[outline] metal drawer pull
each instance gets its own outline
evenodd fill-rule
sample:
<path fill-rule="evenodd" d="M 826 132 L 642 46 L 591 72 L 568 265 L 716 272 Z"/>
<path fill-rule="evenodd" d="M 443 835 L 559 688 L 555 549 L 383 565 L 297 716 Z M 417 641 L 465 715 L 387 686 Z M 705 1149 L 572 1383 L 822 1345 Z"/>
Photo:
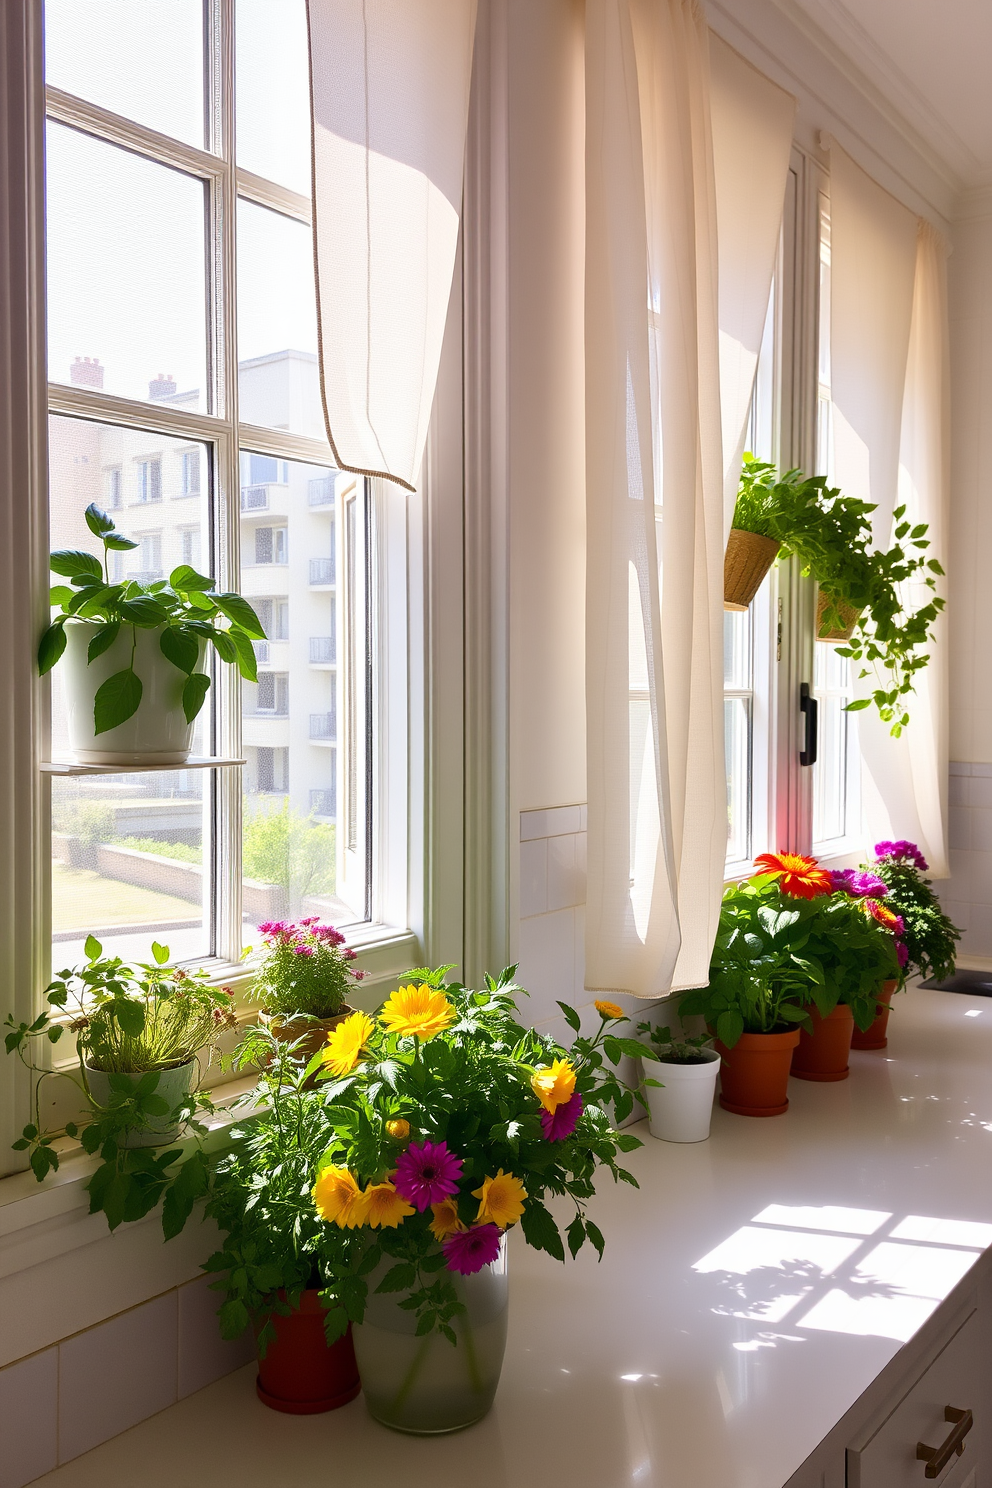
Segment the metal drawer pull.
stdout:
<path fill-rule="evenodd" d="M 916 1458 L 927 1462 L 925 1473 L 926 1479 L 936 1479 L 954 1455 L 960 1456 L 964 1450 L 964 1439 L 970 1431 L 974 1423 L 972 1410 L 960 1410 L 948 1405 L 944 1413 L 945 1422 L 954 1423 L 954 1428 L 940 1447 L 935 1448 L 921 1442 L 917 1443 Z"/>

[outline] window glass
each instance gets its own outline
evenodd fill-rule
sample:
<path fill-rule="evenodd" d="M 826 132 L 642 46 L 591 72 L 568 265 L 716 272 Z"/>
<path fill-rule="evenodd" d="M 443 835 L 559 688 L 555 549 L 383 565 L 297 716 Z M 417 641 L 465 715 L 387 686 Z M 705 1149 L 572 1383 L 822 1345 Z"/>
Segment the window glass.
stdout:
<path fill-rule="evenodd" d="M 45 64 L 48 83 L 155 130 L 202 148 L 205 142 L 204 63 L 204 0 L 86 0 L 45 0 Z"/>
<path fill-rule="evenodd" d="M 310 148 L 311 133 L 305 0 L 236 0 L 236 84 L 237 164 L 242 168 L 309 197 L 311 189 Z"/>
<path fill-rule="evenodd" d="M 47 149 L 47 242 L 49 375 L 52 380 L 180 408 L 201 410 L 206 407 L 205 196 L 203 182 L 75 130 L 50 122 Z"/>

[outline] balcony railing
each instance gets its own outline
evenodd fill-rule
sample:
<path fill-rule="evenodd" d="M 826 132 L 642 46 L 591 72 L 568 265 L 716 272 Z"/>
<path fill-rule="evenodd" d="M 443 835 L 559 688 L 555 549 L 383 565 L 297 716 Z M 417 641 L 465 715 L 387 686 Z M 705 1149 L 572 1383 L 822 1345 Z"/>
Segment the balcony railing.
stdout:
<path fill-rule="evenodd" d="M 323 789 L 311 789 L 309 793 L 310 811 L 312 815 L 327 817 L 332 819 L 336 818 L 336 792 L 335 787 Z"/>
<path fill-rule="evenodd" d="M 330 585 L 335 583 L 335 561 L 333 557 L 321 557 L 309 559 L 309 585 Z"/>
<path fill-rule="evenodd" d="M 268 486 L 265 484 L 241 486 L 241 511 L 268 510 L 269 500 Z"/>
<path fill-rule="evenodd" d="M 313 740 L 336 740 L 336 720 L 334 712 L 321 713 L 309 715 L 309 737 Z"/>
<path fill-rule="evenodd" d="M 335 663 L 335 653 L 334 638 L 329 636 L 325 637 L 309 637 L 309 660 L 311 664 L 322 664 Z"/>
<path fill-rule="evenodd" d="M 332 477 L 327 476 L 318 478 L 311 478 L 308 482 L 308 503 L 310 507 L 319 507 L 332 505 L 335 499 L 334 482 Z"/>

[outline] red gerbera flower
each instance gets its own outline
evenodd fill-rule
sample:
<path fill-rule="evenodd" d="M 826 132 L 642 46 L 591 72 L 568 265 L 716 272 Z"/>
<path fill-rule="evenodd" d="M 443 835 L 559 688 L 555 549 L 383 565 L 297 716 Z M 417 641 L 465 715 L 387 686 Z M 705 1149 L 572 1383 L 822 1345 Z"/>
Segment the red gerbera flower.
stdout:
<path fill-rule="evenodd" d="M 816 859 L 789 852 L 760 854 L 755 860 L 755 866 L 761 874 L 777 877 L 781 891 L 790 896 L 811 899 L 832 892 L 831 874 L 818 866 Z"/>

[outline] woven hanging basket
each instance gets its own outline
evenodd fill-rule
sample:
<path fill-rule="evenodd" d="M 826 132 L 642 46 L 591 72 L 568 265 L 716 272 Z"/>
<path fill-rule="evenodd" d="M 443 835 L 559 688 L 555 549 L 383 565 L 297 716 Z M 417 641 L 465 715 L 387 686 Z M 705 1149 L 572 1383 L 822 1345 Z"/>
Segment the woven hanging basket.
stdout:
<path fill-rule="evenodd" d="M 817 604 L 817 641 L 829 643 L 838 643 L 850 640 L 861 612 L 839 598 L 829 598 L 823 591 L 818 591 Z M 840 614 L 844 622 L 843 626 L 830 628 L 824 619 L 829 604 Z"/>
<path fill-rule="evenodd" d="M 742 529 L 732 528 L 729 535 L 724 564 L 724 609 L 730 611 L 747 611 L 779 551 L 780 542 Z"/>

